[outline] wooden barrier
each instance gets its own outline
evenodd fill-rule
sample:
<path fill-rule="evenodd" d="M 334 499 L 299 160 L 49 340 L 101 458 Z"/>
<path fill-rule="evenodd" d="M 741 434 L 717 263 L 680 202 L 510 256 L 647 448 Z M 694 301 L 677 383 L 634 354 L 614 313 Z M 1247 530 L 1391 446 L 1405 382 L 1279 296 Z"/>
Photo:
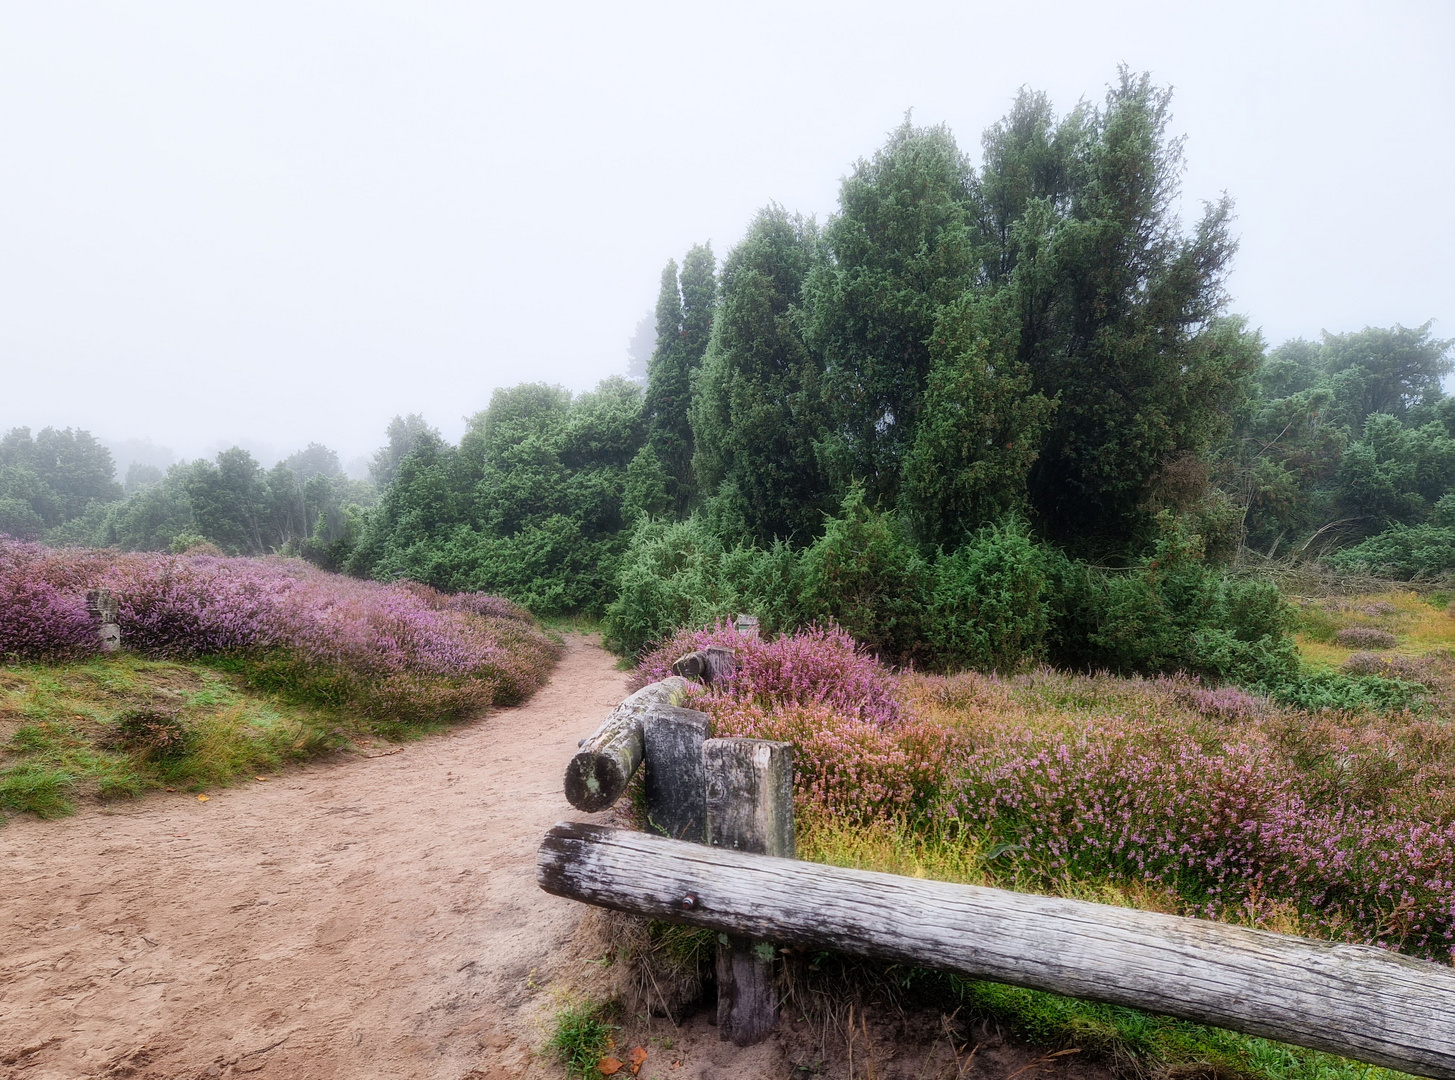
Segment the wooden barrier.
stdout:
<path fill-rule="evenodd" d="M 1455 1080 L 1455 970 L 1369 947 L 1325 943 L 1206 921 L 1062 899 L 830 867 L 580 823 L 562 823 L 550 831 L 538 854 L 538 882 L 549 893 L 635 914 L 669 919 L 739 936 L 799 945 L 941 970 L 1152 1011 L 1325 1051 L 1423 1076 Z"/>

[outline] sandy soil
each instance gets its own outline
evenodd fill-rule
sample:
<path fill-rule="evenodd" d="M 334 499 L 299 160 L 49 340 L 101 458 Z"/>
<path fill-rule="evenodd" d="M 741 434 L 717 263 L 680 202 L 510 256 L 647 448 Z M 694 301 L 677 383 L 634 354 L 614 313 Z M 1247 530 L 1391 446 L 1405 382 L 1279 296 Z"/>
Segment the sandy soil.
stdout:
<path fill-rule="evenodd" d="M 16 819 L 0 831 L 0 1078 L 181 1077 L 253 1074 L 263 1078 L 387 1077 L 560 1076 L 559 1069 L 530 1056 L 541 1016 L 555 1007 L 546 988 L 577 926 L 579 906 L 541 893 L 534 883 L 534 851 L 550 824 L 576 815 L 562 799 L 560 777 L 575 745 L 625 694 L 626 677 L 602 649 L 574 634 L 552 681 L 527 704 L 421 742 L 328 760 L 269 780 L 211 793 L 208 802 L 177 792 L 56 822 Z"/>

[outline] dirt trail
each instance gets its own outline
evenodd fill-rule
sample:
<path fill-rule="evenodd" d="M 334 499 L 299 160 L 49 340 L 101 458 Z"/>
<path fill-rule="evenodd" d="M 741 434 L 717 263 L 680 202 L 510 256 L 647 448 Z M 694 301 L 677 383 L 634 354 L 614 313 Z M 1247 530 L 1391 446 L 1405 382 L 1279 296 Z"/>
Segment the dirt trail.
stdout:
<path fill-rule="evenodd" d="M 263 1078 L 528 1076 L 560 1073 L 529 1055 L 536 1018 L 552 1004 L 542 987 L 577 927 L 580 906 L 540 893 L 534 882 L 534 850 L 552 822 L 575 815 L 561 795 L 560 777 L 575 744 L 625 693 L 626 677 L 600 647 L 574 634 L 551 682 L 526 705 L 382 755 L 345 757 L 212 794 L 206 803 L 178 792 L 57 822 L 14 820 L 0 831 L 0 1078 L 257 1076 Z"/>

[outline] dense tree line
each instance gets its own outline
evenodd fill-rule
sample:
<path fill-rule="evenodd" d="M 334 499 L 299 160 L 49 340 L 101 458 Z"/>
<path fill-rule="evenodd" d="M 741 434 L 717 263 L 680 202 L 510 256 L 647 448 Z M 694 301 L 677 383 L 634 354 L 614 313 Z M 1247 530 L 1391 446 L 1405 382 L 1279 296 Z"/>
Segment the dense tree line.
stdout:
<path fill-rule="evenodd" d="M 1183 144 L 1168 134 L 1169 92 L 1123 71 L 1103 101 L 1058 117 L 1045 95 L 1022 91 L 1007 116 L 983 135 L 978 168 L 946 128 L 904 124 L 842 181 L 838 211 L 822 224 L 769 205 L 719 264 L 706 243 L 664 267 L 655 312 L 638 326 L 630 348 L 634 377 L 609 379 L 589 394 L 534 383 L 497 391 L 456 447 L 415 416 L 396 418 L 370 470 L 379 503 L 343 477 L 331 452 L 315 445 L 265 472 L 242 450 L 128 479 L 122 501 L 102 449 L 83 433 L 13 432 L 0 445 L 0 529 L 133 547 L 164 547 L 202 536 L 229 552 L 294 551 L 363 576 L 505 593 L 540 612 L 605 614 L 612 641 L 633 653 L 681 626 L 751 608 L 773 629 L 833 619 L 890 659 L 935 667 L 1008 667 L 1033 659 L 1137 671 L 1182 669 L 1268 680 L 1295 663 L 1277 593 L 1224 572 L 1238 554 L 1322 556 L 1343 567 L 1405 576 L 1455 574 L 1455 403 L 1442 393 L 1452 348 L 1425 324 L 1292 341 L 1272 350 L 1229 307 L 1224 283 L 1235 249 L 1228 198 L 1204 206 L 1188 228 L 1176 217 Z"/>

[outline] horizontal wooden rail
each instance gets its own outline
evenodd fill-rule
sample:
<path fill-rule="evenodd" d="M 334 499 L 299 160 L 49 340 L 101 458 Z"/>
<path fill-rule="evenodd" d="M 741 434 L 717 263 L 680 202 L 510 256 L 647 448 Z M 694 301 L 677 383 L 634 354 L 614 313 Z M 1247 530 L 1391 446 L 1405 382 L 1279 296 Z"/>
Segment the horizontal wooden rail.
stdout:
<path fill-rule="evenodd" d="M 538 882 L 546 892 L 641 915 L 661 917 L 756 939 L 838 950 L 849 954 L 943 970 L 1077 997 L 1136 1007 L 1328 1052 L 1424 1076 L 1455 1080 L 1455 970 L 1368 947 L 1326 943 L 1200 920 L 1062 899 L 846 869 L 732 851 L 584 823 L 561 823 L 549 832 L 538 854 Z"/>

